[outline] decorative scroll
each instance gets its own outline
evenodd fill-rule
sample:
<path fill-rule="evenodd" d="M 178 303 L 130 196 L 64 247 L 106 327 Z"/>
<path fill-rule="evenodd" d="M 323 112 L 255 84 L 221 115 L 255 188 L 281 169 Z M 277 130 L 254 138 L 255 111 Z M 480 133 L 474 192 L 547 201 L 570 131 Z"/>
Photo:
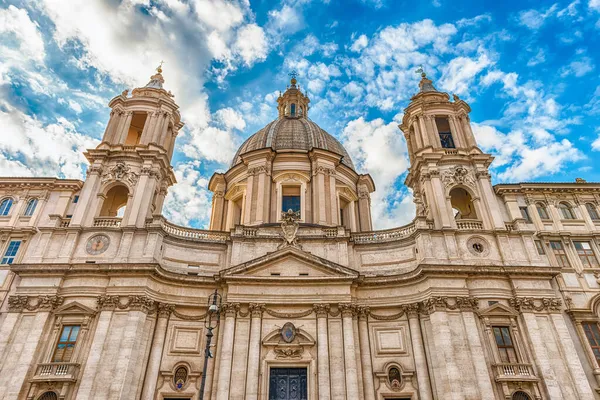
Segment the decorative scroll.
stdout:
<path fill-rule="evenodd" d="M 64 301 L 64 298 L 60 296 L 49 296 L 51 295 L 37 296 L 17 295 L 15 296 L 9 296 L 8 301 L 8 310 L 12 312 L 19 312 L 24 310 L 31 311 L 50 311 L 55 309 L 62 305 Z"/>
<path fill-rule="evenodd" d="M 97 297 L 97 306 L 98 310 L 133 310 L 142 311 L 148 314 L 153 314 L 157 312 L 159 316 L 167 316 L 174 311 L 174 305 L 165 303 L 158 302 L 146 296 L 136 295 L 128 296 L 124 302 L 122 301 L 122 297 L 118 295 L 101 295 Z"/>
<path fill-rule="evenodd" d="M 557 298 L 544 298 L 522 297 L 514 297 L 508 300 L 511 307 L 520 312 L 530 312 L 534 311 L 539 312 L 543 311 L 554 312 L 561 312 L 562 301 Z"/>
<path fill-rule="evenodd" d="M 283 348 L 274 348 L 273 352 L 274 351 L 276 355 L 276 358 L 301 358 L 304 351 L 304 347 L 295 347 L 297 348 L 289 347 L 285 347 Z"/>

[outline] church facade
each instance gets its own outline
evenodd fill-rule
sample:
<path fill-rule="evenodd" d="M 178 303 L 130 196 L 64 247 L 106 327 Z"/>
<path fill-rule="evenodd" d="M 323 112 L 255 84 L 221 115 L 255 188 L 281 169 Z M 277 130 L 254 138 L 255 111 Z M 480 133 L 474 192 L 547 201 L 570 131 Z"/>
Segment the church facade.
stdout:
<path fill-rule="evenodd" d="M 434 400 L 542 400 L 600 399 L 600 184 L 588 182 L 492 184 L 488 170 L 493 158 L 479 149 L 470 126 L 468 103 L 438 91 L 424 74 L 399 127 L 406 139 L 411 166 L 405 184 L 412 189 L 417 212 L 411 224 L 388 230 L 373 230 L 369 199 L 376 188 L 369 174 L 359 174 L 341 143 L 309 119 L 309 98 L 299 90 L 295 78 L 277 101 L 278 118 L 253 135 L 240 147 L 227 173 L 215 173 L 208 185 L 213 195 L 209 230 L 177 226 L 162 217 L 163 201 L 175 178 L 170 164 L 176 137 L 183 125 L 178 108 L 159 71 L 147 85 L 111 99 L 111 115 L 101 144 L 85 153 L 90 163 L 85 181 L 49 178 L 0 178 L 0 399 L 81 399 L 200 399 L 200 388 L 204 379 L 204 399 L 221 400 Z M 205 365 L 207 320 L 217 320 L 209 358 Z M 207 300 L 217 291 L 215 307 Z"/>

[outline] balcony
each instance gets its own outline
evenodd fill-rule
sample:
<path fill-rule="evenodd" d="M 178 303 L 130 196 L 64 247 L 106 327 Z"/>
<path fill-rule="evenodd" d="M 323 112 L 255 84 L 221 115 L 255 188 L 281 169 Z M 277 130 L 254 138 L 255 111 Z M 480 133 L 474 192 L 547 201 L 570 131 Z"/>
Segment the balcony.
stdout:
<path fill-rule="evenodd" d="M 497 382 L 520 381 L 538 381 L 538 379 L 534 374 L 531 364 L 507 363 L 493 364 L 493 366 L 495 369 L 495 379 Z"/>
<path fill-rule="evenodd" d="M 94 227 L 115 228 L 117 228 L 121 226 L 121 224 L 122 218 L 118 217 L 98 217 L 94 219 Z"/>
<path fill-rule="evenodd" d="M 483 225 L 482 221 L 471 219 L 458 219 L 460 220 L 456 220 L 457 228 L 460 230 L 481 230 L 483 229 Z"/>
<path fill-rule="evenodd" d="M 55 362 L 57 363 L 46 363 L 38 364 L 35 375 L 31 381 L 38 382 L 47 382 L 51 381 L 54 382 L 58 381 L 65 382 L 75 382 L 79 371 L 80 365 L 75 363 Z"/>

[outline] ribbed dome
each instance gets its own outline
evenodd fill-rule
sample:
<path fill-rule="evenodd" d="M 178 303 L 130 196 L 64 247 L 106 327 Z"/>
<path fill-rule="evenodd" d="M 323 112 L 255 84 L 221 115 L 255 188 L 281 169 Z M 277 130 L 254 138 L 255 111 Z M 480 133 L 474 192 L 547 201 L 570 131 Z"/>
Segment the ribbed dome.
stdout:
<path fill-rule="evenodd" d="M 241 162 L 240 155 L 255 150 L 267 148 L 272 148 L 276 150 L 292 149 L 309 151 L 314 148 L 327 150 L 342 156 L 342 163 L 354 169 L 354 166 L 347 152 L 338 140 L 321 128 L 315 123 L 305 118 L 281 117 L 266 126 L 248 138 L 238 150 L 232 162 L 232 166 Z"/>

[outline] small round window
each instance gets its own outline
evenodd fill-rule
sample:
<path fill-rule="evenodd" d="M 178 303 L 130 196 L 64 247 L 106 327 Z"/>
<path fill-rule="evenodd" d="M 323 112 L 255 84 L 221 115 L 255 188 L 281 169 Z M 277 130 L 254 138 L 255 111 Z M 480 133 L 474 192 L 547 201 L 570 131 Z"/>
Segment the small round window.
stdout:
<path fill-rule="evenodd" d="M 187 380 L 188 374 L 187 368 L 183 366 L 181 366 L 176 369 L 174 376 L 174 383 L 177 390 L 180 390 L 184 387 Z"/>

